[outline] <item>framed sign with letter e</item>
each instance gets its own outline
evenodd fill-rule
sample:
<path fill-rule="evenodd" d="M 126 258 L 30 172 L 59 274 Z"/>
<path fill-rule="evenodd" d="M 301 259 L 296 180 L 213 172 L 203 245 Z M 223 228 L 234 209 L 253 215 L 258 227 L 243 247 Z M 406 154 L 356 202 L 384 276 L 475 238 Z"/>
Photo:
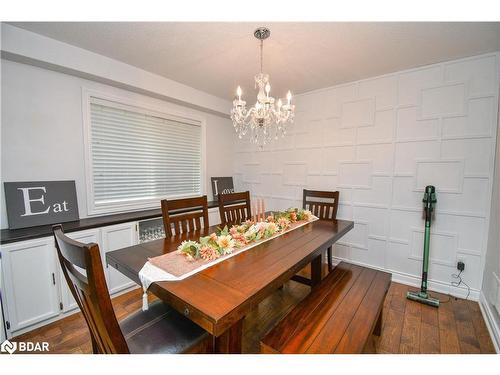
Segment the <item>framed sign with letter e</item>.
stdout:
<path fill-rule="evenodd" d="M 14 229 L 79 220 L 75 181 L 43 181 L 41 182 L 5 182 L 4 187 L 9 228 Z"/>

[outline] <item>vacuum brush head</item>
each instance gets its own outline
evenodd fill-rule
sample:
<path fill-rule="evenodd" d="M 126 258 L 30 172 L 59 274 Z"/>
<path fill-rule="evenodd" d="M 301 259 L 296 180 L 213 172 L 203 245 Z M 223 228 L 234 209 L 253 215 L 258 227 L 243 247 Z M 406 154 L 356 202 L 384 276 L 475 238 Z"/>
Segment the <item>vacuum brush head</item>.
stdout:
<path fill-rule="evenodd" d="M 408 293 L 407 291 L 407 298 L 411 300 L 431 306 L 435 307 L 439 307 L 440 300 L 431 297 L 426 293 L 409 291 Z"/>

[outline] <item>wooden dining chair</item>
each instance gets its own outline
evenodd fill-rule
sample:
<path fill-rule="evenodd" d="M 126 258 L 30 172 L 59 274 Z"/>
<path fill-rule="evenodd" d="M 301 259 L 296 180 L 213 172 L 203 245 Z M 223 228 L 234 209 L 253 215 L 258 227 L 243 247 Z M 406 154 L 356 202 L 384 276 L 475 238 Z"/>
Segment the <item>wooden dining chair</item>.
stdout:
<path fill-rule="evenodd" d="M 320 191 L 303 189 L 303 201 L 302 205 L 303 209 L 309 210 L 317 217 L 321 220 L 332 220 L 336 219 L 338 209 L 339 195 L 339 191 Z M 331 246 L 327 249 L 328 267 L 329 272 L 333 269 L 332 248 Z M 309 285 L 311 284 L 311 280 L 299 275 L 295 275 L 292 279 L 301 283 Z"/>
<path fill-rule="evenodd" d="M 317 217 L 321 220 L 335 220 L 337 215 L 339 198 L 339 191 L 320 191 L 303 189 L 303 208 L 309 210 Z M 328 268 L 330 272 L 333 268 L 332 263 L 332 247 L 327 248 L 328 260 Z"/>
<path fill-rule="evenodd" d="M 245 192 L 241 192 L 222 194 L 218 194 L 219 211 L 221 222 L 221 226 L 224 226 L 238 225 L 247 220 L 251 219 L 250 192 L 246 190 Z"/>
<path fill-rule="evenodd" d="M 79 307 L 85 319 L 89 329 L 94 353 L 99 354 L 126 353 L 183 353 L 204 352 L 210 350 L 211 341 L 207 332 L 159 300 L 150 304 L 147 311 L 138 310 L 120 322 L 116 318 L 111 301 L 104 274 L 99 247 L 96 243 L 85 244 L 78 242 L 66 236 L 60 224 L 53 226 L 53 233 L 60 265 L 69 288 Z"/>
<path fill-rule="evenodd" d="M 207 229 L 209 227 L 207 195 L 199 197 L 171 200 L 164 199 L 161 202 L 164 230 L 167 238 L 171 236 L 203 229 Z M 189 210 L 189 212 L 185 212 L 185 210 Z"/>

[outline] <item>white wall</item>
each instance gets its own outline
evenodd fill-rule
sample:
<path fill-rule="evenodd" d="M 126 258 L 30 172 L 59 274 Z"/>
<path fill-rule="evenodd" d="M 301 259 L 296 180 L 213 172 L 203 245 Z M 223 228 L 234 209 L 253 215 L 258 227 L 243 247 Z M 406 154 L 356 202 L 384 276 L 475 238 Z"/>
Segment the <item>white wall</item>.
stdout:
<path fill-rule="evenodd" d="M 82 86 L 143 103 L 146 105 L 188 114 L 195 114 L 206 119 L 207 132 L 206 177 L 207 195 L 211 196 L 210 176 L 231 175 L 232 169 L 230 161 L 233 154 L 234 131 L 229 119 L 202 112 L 73 76 L 49 70 L 2 59 L 1 64 L 2 111 L 1 116 L 1 179 L 2 185 L 1 228 L 7 227 L 3 181 L 56 180 L 70 179 L 76 181 L 80 217 L 87 217 L 84 160 L 82 97 Z"/>
<path fill-rule="evenodd" d="M 423 244 L 423 225 L 421 205 L 423 186 L 433 183 L 437 188 L 436 218 L 432 228 L 430 274 L 431 288 L 464 296 L 464 290 L 450 289 L 451 274 L 456 272 L 456 261 L 462 259 L 465 263 L 464 281 L 473 288 L 471 297 L 477 299 L 481 285 L 487 237 L 493 170 L 497 108 L 499 54 L 490 54 L 396 73 L 308 93 L 296 97 L 296 121 L 285 138 L 261 151 L 253 145 L 243 143 L 237 147 L 234 167 L 238 188 L 251 190 L 254 195 L 263 196 L 274 209 L 301 204 L 302 188 L 333 190 L 341 191 L 338 218 L 355 220 L 355 227 L 335 248 L 335 255 L 341 258 L 391 271 L 395 280 L 418 284 L 421 272 L 421 255 Z"/>
<path fill-rule="evenodd" d="M 486 311 L 487 318 L 491 327 L 493 333 L 493 337 L 496 342 L 497 352 L 500 352 L 500 229 L 500 142 L 497 141 L 492 202 L 488 243 L 482 288 L 482 292 L 481 301 Z M 497 139 L 500 139 L 500 120 L 497 131 Z"/>

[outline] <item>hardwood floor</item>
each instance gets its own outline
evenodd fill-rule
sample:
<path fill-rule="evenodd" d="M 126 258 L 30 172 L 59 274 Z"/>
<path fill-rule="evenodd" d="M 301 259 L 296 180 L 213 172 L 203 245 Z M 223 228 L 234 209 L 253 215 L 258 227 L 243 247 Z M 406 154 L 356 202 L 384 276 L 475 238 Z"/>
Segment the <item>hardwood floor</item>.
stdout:
<path fill-rule="evenodd" d="M 494 348 L 477 303 L 460 299 L 451 298 L 437 293 L 432 294 L 444 302 L 438 309 L 405 299 L 408 286 L 392 283 L 384 303 L 384 313 L 381 337 L 374 337 L 374 351 L 381 353 L 494 353 Z M 283 316 L 308 293 L 310 287 L 291 281 L 257 306 L 244 320 L 243 353 L 259 353 L 259 339 Z M 80 312 L 64 319 L 17 337 L 12 341 L 48 341 L 51 353 L 92 353 L 91 345 L 87 327 Z M 141 290 L 137 289 L 113 299 L 114 310 L 119 320 L 141 307 Z"/>

